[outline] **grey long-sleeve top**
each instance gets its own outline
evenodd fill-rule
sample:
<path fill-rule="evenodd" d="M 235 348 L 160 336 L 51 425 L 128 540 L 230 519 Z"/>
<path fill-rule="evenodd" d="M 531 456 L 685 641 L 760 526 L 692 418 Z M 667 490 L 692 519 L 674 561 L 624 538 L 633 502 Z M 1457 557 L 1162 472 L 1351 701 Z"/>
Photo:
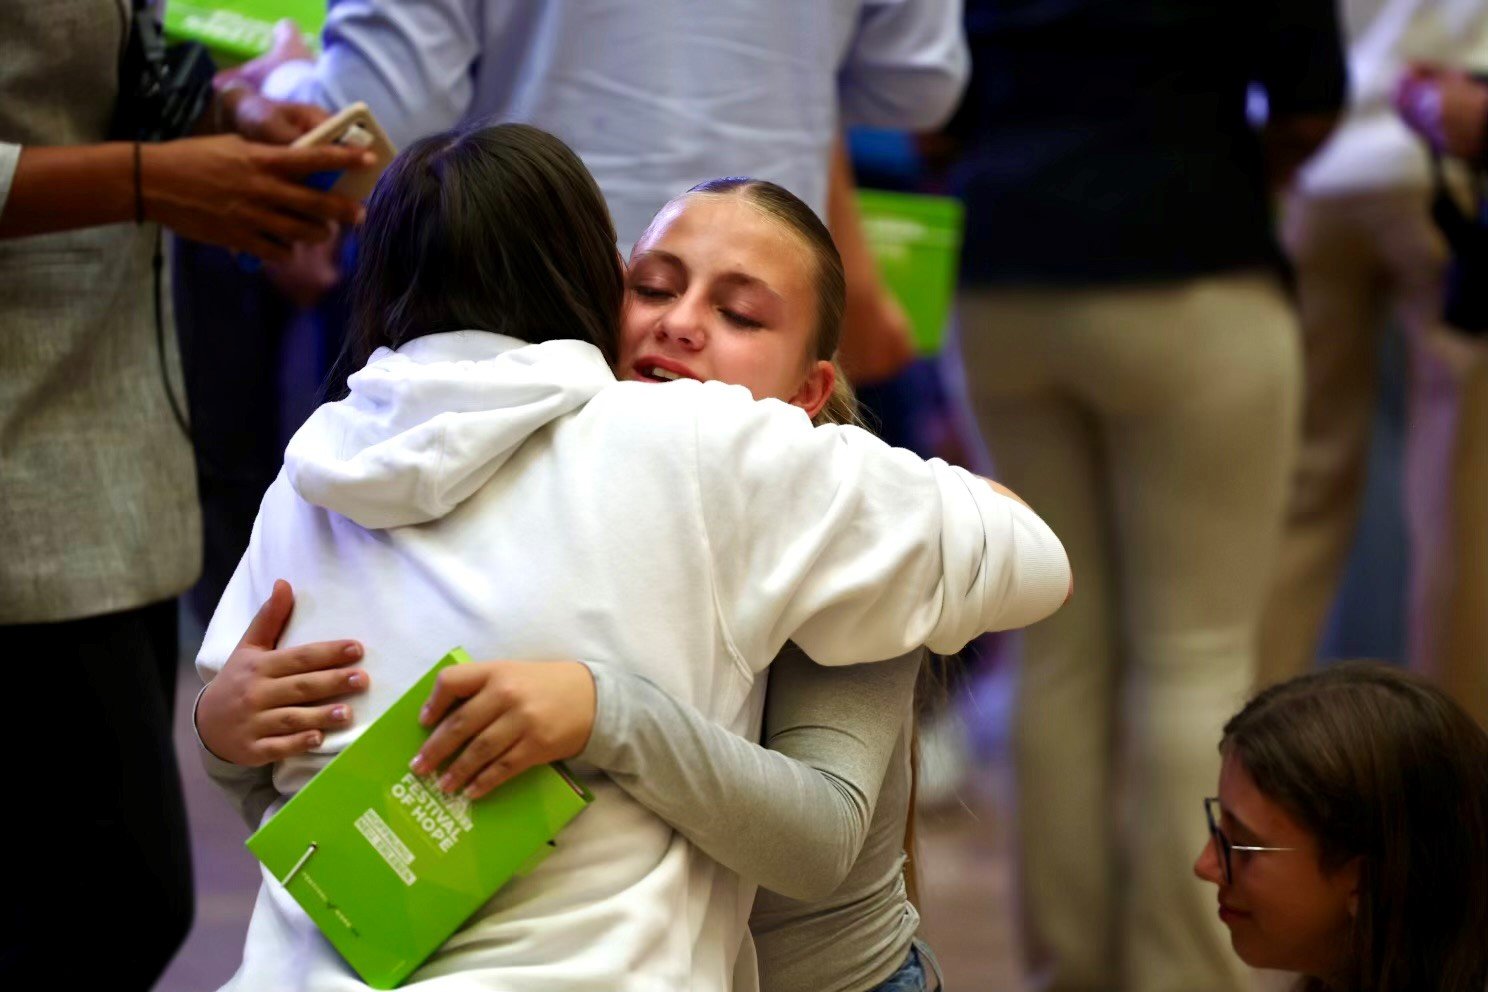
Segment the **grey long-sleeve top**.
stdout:
<path fill-rule="evenodd" d="M 761 885 L 751 920 L 763 992 L 868 992 L 904 964 L 919 918 L 905 896 L 903 838 L 910 800 L 910 737 L 914 687 L 922 652 L 874 665 L 829 668 L 816 665 L 790 644 L 771 666 L 762 746 L 732 734 L 639 676 L 593 663 L 598 703 L 594 730 L 582 758 L 603 770 L 620 786 L 724 866 Z"/>

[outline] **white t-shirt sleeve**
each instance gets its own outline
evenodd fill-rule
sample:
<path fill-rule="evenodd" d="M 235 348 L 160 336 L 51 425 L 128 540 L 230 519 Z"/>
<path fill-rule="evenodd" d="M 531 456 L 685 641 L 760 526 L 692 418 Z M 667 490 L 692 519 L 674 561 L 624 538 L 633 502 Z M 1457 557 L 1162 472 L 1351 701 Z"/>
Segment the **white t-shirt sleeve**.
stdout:
<path fill-rule="evenodd" d="M 863 3 L 858 26 L 839 71 L 839 97 L 844 123 L 915 130 L 931 130 L 944 122 L 954 110 L 970 74 L 970 58 L 962 21 L 961 0 L 869 0 Z"/>
<path fill-rule="evenodd" d="M 732 646 L 746 660 L 771 657 L 788 638 L 822 664 L 847 664 L 895 657 L 923 644 L 940 653 L 953 654 L 982 632 L 1025 626 L 1053 612 L 1066 598 L 1071 574 L 1064 549 L 1047 525 L 1027 507 L 994 491 L 985 480 L 937 459 L 927 461 L 850 426 L 812 428 L 803 411 L 776 401 L 755 402 L 744 389 L 709 382 L 698 389 L 696 458 L 700 500 L 719 613 Z"/>

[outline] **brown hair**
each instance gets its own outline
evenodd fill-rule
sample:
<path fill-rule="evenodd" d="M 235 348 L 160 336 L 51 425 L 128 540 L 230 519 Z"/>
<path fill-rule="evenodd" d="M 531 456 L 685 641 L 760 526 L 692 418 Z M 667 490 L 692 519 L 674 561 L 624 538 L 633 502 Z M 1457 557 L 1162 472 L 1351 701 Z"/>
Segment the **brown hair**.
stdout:
<path fill-rule="evenodd" d="M 396 348 L 414 338 L 443 331 L 477 329 L 504 334 L 531 343 L 572 338 L 595 344 L 613 364 L 624 291 L 624 274 L 615 248 L 616 234 L 599 187 L 578 157 L 558 138 L 527 125 L 509 123 L 459 128 L 426 137 L 402 151 L 379 180 L 369 202 L 352 283 L 352 314 L 347 344 L 337 368 L 341 379 L 362 366 L 378 347 Z"/>
<path fill-rule="evenodd" d="M 1348 948 L 1344 949 L 1345 975 L 1302 978 L 1300 992 L 1401 992 L 1430 989 L 1434 992 L 1482 992 L 1488 983 L 1488 735 L 1457 705 L 1426 681 L 1384 665 L 1353 663 L 1299 677 L 1263 691 L 1225 725 L 1220 751 L 1238 760 L 1264 795 L 1276 802 L 1318 839 L 1321 869 L 1332 872 L 1357 858 L 1360 864 L 1358 907 Z"/>

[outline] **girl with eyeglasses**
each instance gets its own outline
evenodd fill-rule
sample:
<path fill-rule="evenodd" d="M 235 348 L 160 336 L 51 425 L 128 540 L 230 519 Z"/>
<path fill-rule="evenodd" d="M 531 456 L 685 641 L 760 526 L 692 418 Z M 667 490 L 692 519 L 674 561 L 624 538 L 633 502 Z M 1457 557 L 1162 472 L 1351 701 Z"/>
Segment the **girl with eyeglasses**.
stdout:
<path fill-rule="evenodd" d="M 1348 664 L 1294 679 L 1261 692 L 1224 727 L 1218 797 L 1205 800 L 1211 837 L 1194 866 L 1196 875 L 1218 887 L 1219 916 L 1229 929 L 1234 950 L 1248 965 L 1300 973 L 1295 992 L 1482 992 L 1488 985 L 1488 735 L 1442 692 L 1412 675 L 1378 665 Z"/>

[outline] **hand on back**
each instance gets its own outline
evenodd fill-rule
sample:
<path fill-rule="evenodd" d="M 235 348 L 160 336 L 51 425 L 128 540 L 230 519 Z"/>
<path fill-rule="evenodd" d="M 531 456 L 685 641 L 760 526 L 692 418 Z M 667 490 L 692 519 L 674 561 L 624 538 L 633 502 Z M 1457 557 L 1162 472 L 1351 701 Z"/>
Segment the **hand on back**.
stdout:
<path fill-rule="evenodd" d="M 575 757 L 587 745 L 596 714 L 596 689 L 588 668 L 579 662 L 488 661 L 467 663 L 444 670 L 421 713 L 420 723 L 435 730 L 413 761 L 414 770 L 424 775 L 447 765 L 439 783 L 447 792 L 468 789 L 469 798 L 479 798 L 509 779 L 538 764 Z M 217 757 L 241 765 L 258 766 L 286 759 L 321 746 L 325 733 L 350 726 L 351 712 L 343 697 L 365 691 L 370 679 L 363 669 L 349 667 L 362 658 L 362 647 L 354 641 L 326 641 L 280 649 L 275 646 L 294 606 L 290 585 L 280 580 L 217 677 L 204 691 L 197 705 L 196 725 L 203 744 Z"/>
<path fill-rule="evenodd" d="M 280 649 L 275 646 L 293 610 L 293 595 L 288 583 L 279 581 L 218 675 L 201 694 L 194 719 L 202 742 L 216 757 L 239 765 L 259 766 L 283 760 L 319 747 L 326 732 L 345 728 L 351 721 L 351 711 L 343 697 L 364 692 L 370 682 L 365 671 L 349 667 L 362 658 L 362 647 L 354 641 L 326 641 Z"/>

